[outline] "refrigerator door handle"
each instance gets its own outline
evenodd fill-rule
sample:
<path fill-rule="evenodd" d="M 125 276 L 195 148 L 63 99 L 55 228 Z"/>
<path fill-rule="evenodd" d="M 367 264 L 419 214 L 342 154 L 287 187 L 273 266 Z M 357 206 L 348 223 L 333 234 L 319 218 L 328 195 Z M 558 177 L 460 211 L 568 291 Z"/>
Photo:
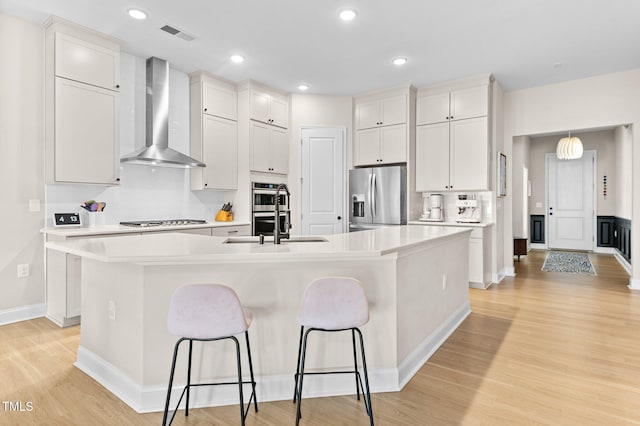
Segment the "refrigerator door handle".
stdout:
<path fill-rule="evenodd" d="M 372 199 L 371 197 L 372 203 L 372 218 L 376 217 L 377 211 L 377 204 L 376 200 L 377 186 L 377 182 L 375 173 L 373 173 L 372 176 Z"/>
<path fill-rule="evenodd" d="M 372 218 L 373 216 L 373 209 L 372 198 L 373 178 L 373 174 L 371 173 L 369 174 L 368 191 L 368 198 L 367 196 L 368 205 Z"/>

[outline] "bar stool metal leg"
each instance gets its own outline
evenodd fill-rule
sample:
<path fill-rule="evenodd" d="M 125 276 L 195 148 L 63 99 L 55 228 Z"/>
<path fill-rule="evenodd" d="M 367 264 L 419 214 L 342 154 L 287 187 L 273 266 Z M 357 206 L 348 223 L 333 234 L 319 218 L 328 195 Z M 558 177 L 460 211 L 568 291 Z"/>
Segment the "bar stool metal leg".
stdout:
<path fill-rule="evenodd" d="M 193 340 L 189 338 L 189 346 L 188 361 L 187 380 L 186 395 L 185 416 L 189 416 L 189 402 L 191 382 L 191 374 L 192 356 Z"/>
<path fill-rule="evenodd" d="M 298 426 L 301 416 L 301 404 L 303 384 L 304 374 L 304 369 L 306 353 L 307 340 L 308 336 L 312 329 L 308 329 L 304 334 L 300 365 L 299 377 L 298 378 L 298 397 L 297 401 L 296 422 L 296 426 Z"/>
<path fill-rule="evenodd" d="M 354 359 L 354 367 L 355 379 L 356 385 L 357 399 L 360 400 L 360 394 L 359 377 L 357 360 L 356 349 L 356 344 L 355 333 L 353 329 L 351 330 L 352 338 L 353 353 Z"/>
<path fill-rule="evenodd" d="M 184 338 L 177 340 L 174 349 L 171 369 L 168 388 L 167 395 L 163 417 L 162 425 L 165 426 L 167 423 L 167 419 L 168 411 L 170 400 L 171 393 L 175 370 L 176 361 L 178 352 L 179 346 L 184 339 Z M 174 416 L 175 416 L 175 412 L 174 412 L 170 422 L 172 421 Z"/>
<path fill-rule="evenodd" d="M 252 388 L 252 394 L 251 396 L 253 399 L 255 412 L 258 412 L 258 407 L 256 395 L 255 391 L 256 389 L 256 383 L 254 377 L 252 362 L 252 358 L 249 339 L 248 331 L 245 331 L 247 349 L 249 365 L 250 372 L 250 376 Z M 247 408 L 247 413 L 250 408 L 251 402 L 251 397 L 249 402 L 249 406 Z"/>
<path fill-rule="evenodd" d="M 366 360 L 364 347 L 362 333 L 358 328 L 355 328 L 359 335 L 361 354 L 364 374 L 365 382 L 365 407 L 368 414 L 370 418 L 370 425 L 373 426 L 374 424 L 374 420 L 371 401 L 370 390 L 369 386 L 368 373 L 366 364 Z"/>
<path fill-rule="evenodd" d="M 304 330 L 304 326 L 301 326 L 300 331 L 298 354 L 296 366 L 296 372 L 294 376 L 294 382 L 295 380 L 294 388 L 293 403 L 296 403 L 298 384 L 300 369 L 300 364 L 302 349 L 303 336 Z"/>
<path fill-rule="evenodd" d="M 243 397 L 243 389 L 242 376 L 241 365 L 240 348 L 238 340 L 233 336 L 229 337 L 234 341 L 236 348 L 237 370 L 238 374 L 239 396 L 239 400 L 241 420 L 241 425 L 244 426 L 245 424 L 244 404 Z"/>

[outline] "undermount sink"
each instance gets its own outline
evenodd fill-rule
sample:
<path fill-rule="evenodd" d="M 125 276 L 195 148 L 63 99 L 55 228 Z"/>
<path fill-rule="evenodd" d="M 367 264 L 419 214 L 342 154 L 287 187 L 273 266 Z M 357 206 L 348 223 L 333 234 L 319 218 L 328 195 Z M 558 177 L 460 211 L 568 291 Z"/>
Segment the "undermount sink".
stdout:
<path fill-rule="evenodd" d="M 281 241 L 282 244 L 293 243 L 302 243 L 321 242 L 325 242 L 329 241 L 325 238 L 320 236 L 293 236 L 289 238 L 282 238 Z M 223 244 L 253 243 L 259 243 L 259 236 L 247 236 L 245 237 L 230 237 L 223 241 Z M 273 244 L 273 237 L 269 236 L 264 238 L 264 244 Z"/>

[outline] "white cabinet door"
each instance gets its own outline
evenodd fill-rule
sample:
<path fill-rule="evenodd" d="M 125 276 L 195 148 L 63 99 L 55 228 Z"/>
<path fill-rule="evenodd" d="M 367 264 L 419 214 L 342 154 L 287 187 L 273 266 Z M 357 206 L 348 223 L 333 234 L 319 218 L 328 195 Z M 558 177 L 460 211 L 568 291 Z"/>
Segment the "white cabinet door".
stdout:
<path fill-rule="evenodd" d="M 237 120 L 237 95 L 235 91 L 227 89 L 212 84 L 202 83 L 203 113 L 232 120 Z"/>
<path fill-rule="evenodd" d="M 288 128 L 288 118 L 289 110 L 287 101 L 272 96 L 270 99 L 270 114 L 271 124 L 284 128 Z"/>
<path fill-rule="evenodd" d="M 108 184 L 116 184 L 119 179 L 119 92 L 105 89 L 61 78 L 56 78 L 55 93 L 55 182 L 66 182 Z"/>
<path fill-rule="evenodd" d="M 100 46 L 62 33 L 55 33 L 55 72 L 56 76 L 62 77 L 112 90 L 119 90 L 120 71 L 119 51 Z"/>
<path fill-rule="evenodd" d="M 203 160 L 206 166 L 203 170 L 204 189 L 217 189 L 230 190 L 237 189 L 237 176 L 238 172 L 237 159 L 238 154 L 237 141 L 237 123 L 234 121 L 203 114 Z"/>
<path fill-rule="evenodd" d="M 416 190 L 420 192 L 423 191 L 440 191 L 448 189 L 449 183 L 449 122 L 420 126 L 417 127 L 416 141 Z"/>
<path fill-rule="evenodd" d="M 254 120 L 260 121 L 264 123 L 268 123 L 270 118 L 269 104 L 270 102 L 270 95 L 254 90 L 250 90 L 250 118 Z"/>
<path fill-rule="evenodd" d="M 450 178 L 450 189 L 457 190 L 488 190 L 488 140 L 487 117 L 450 122 L 450 147 L 451 151 Z"/>
<path fill-rule="evenodd" d="M 453 91 L 451 93 L 450 118 L 452 120 L 458 120 L 479 117 L 488 115 L 488 85 L 484 85 Z"/>
<path fill-rule="evenodd" d="M 417 98 L 416 112 L 416 124 L 418 125 L 431 124 L 445 122 L 449 120 L 449 92 L 445 92 L 445 93 L 423 96 Z"/>
<path fill-rule="evenodd" d="M 287 174 L 289 169 L 289 149 L 287 131 L 276 127 L 269 126 L 270 152 L 270 171 L 273 173 Z"/>
<path fill-rule="evenodd" d="M 403 95 L 394 97 L 383 99 L 380 106 L 380 121 L 381 125 L 386 126 L 407 123 L 406 101 L 406 97 Z"/>
<path fill-rule="evenodd" d="M 380 154 L 380 129 L 373 128 L 371 129 L 361 130 L 357 131 L 354 143 L 354 165 L 358 166 L 363 165 L 375 165 L 379 164 Z"/>
<path fill-rule="evenodd" d="M 366 102 L 356 104 L 356 129 L 366 129 L 376 127 L 380 124 L 380 103 L 379 99 L 374 101 Z"/>
<path fill-rule="evenodd" d="M 406 128 L 406 124 L 399 124 L 401 125 L 387 126 L 379 128 L 380 134 L 380 163 L 385 164 L 398 163 L 407 161 L 406 150 L 406 143 L 407 139 Z"/>
<path fill-rule="evenodd" d="M 250 121 L 250 167 L 252 171 L 266 172 L 270 172 L 270 155 L 269 126 L 258 122 Z"/>

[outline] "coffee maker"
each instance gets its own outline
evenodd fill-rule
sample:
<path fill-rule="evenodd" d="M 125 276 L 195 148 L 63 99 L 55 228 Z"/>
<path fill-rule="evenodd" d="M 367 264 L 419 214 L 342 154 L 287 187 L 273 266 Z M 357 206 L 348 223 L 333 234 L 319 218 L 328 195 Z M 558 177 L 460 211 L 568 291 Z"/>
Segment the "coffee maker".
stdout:
<path fill-rule="evenodd" d="M 481 223 L 481 209 L 480 200 L 477 199 L 475 195 L 470 196 L 464 195 L 459 195 L 456 201 L 457 213 L 456 222 L 463 223 Z"/>
<path fill-rule="evenodd" d="M 443 194 L 423 194 L 423 210 L 422 215 L 419 220 L 421 221 L 438 222 L 444 222 Z"/>

